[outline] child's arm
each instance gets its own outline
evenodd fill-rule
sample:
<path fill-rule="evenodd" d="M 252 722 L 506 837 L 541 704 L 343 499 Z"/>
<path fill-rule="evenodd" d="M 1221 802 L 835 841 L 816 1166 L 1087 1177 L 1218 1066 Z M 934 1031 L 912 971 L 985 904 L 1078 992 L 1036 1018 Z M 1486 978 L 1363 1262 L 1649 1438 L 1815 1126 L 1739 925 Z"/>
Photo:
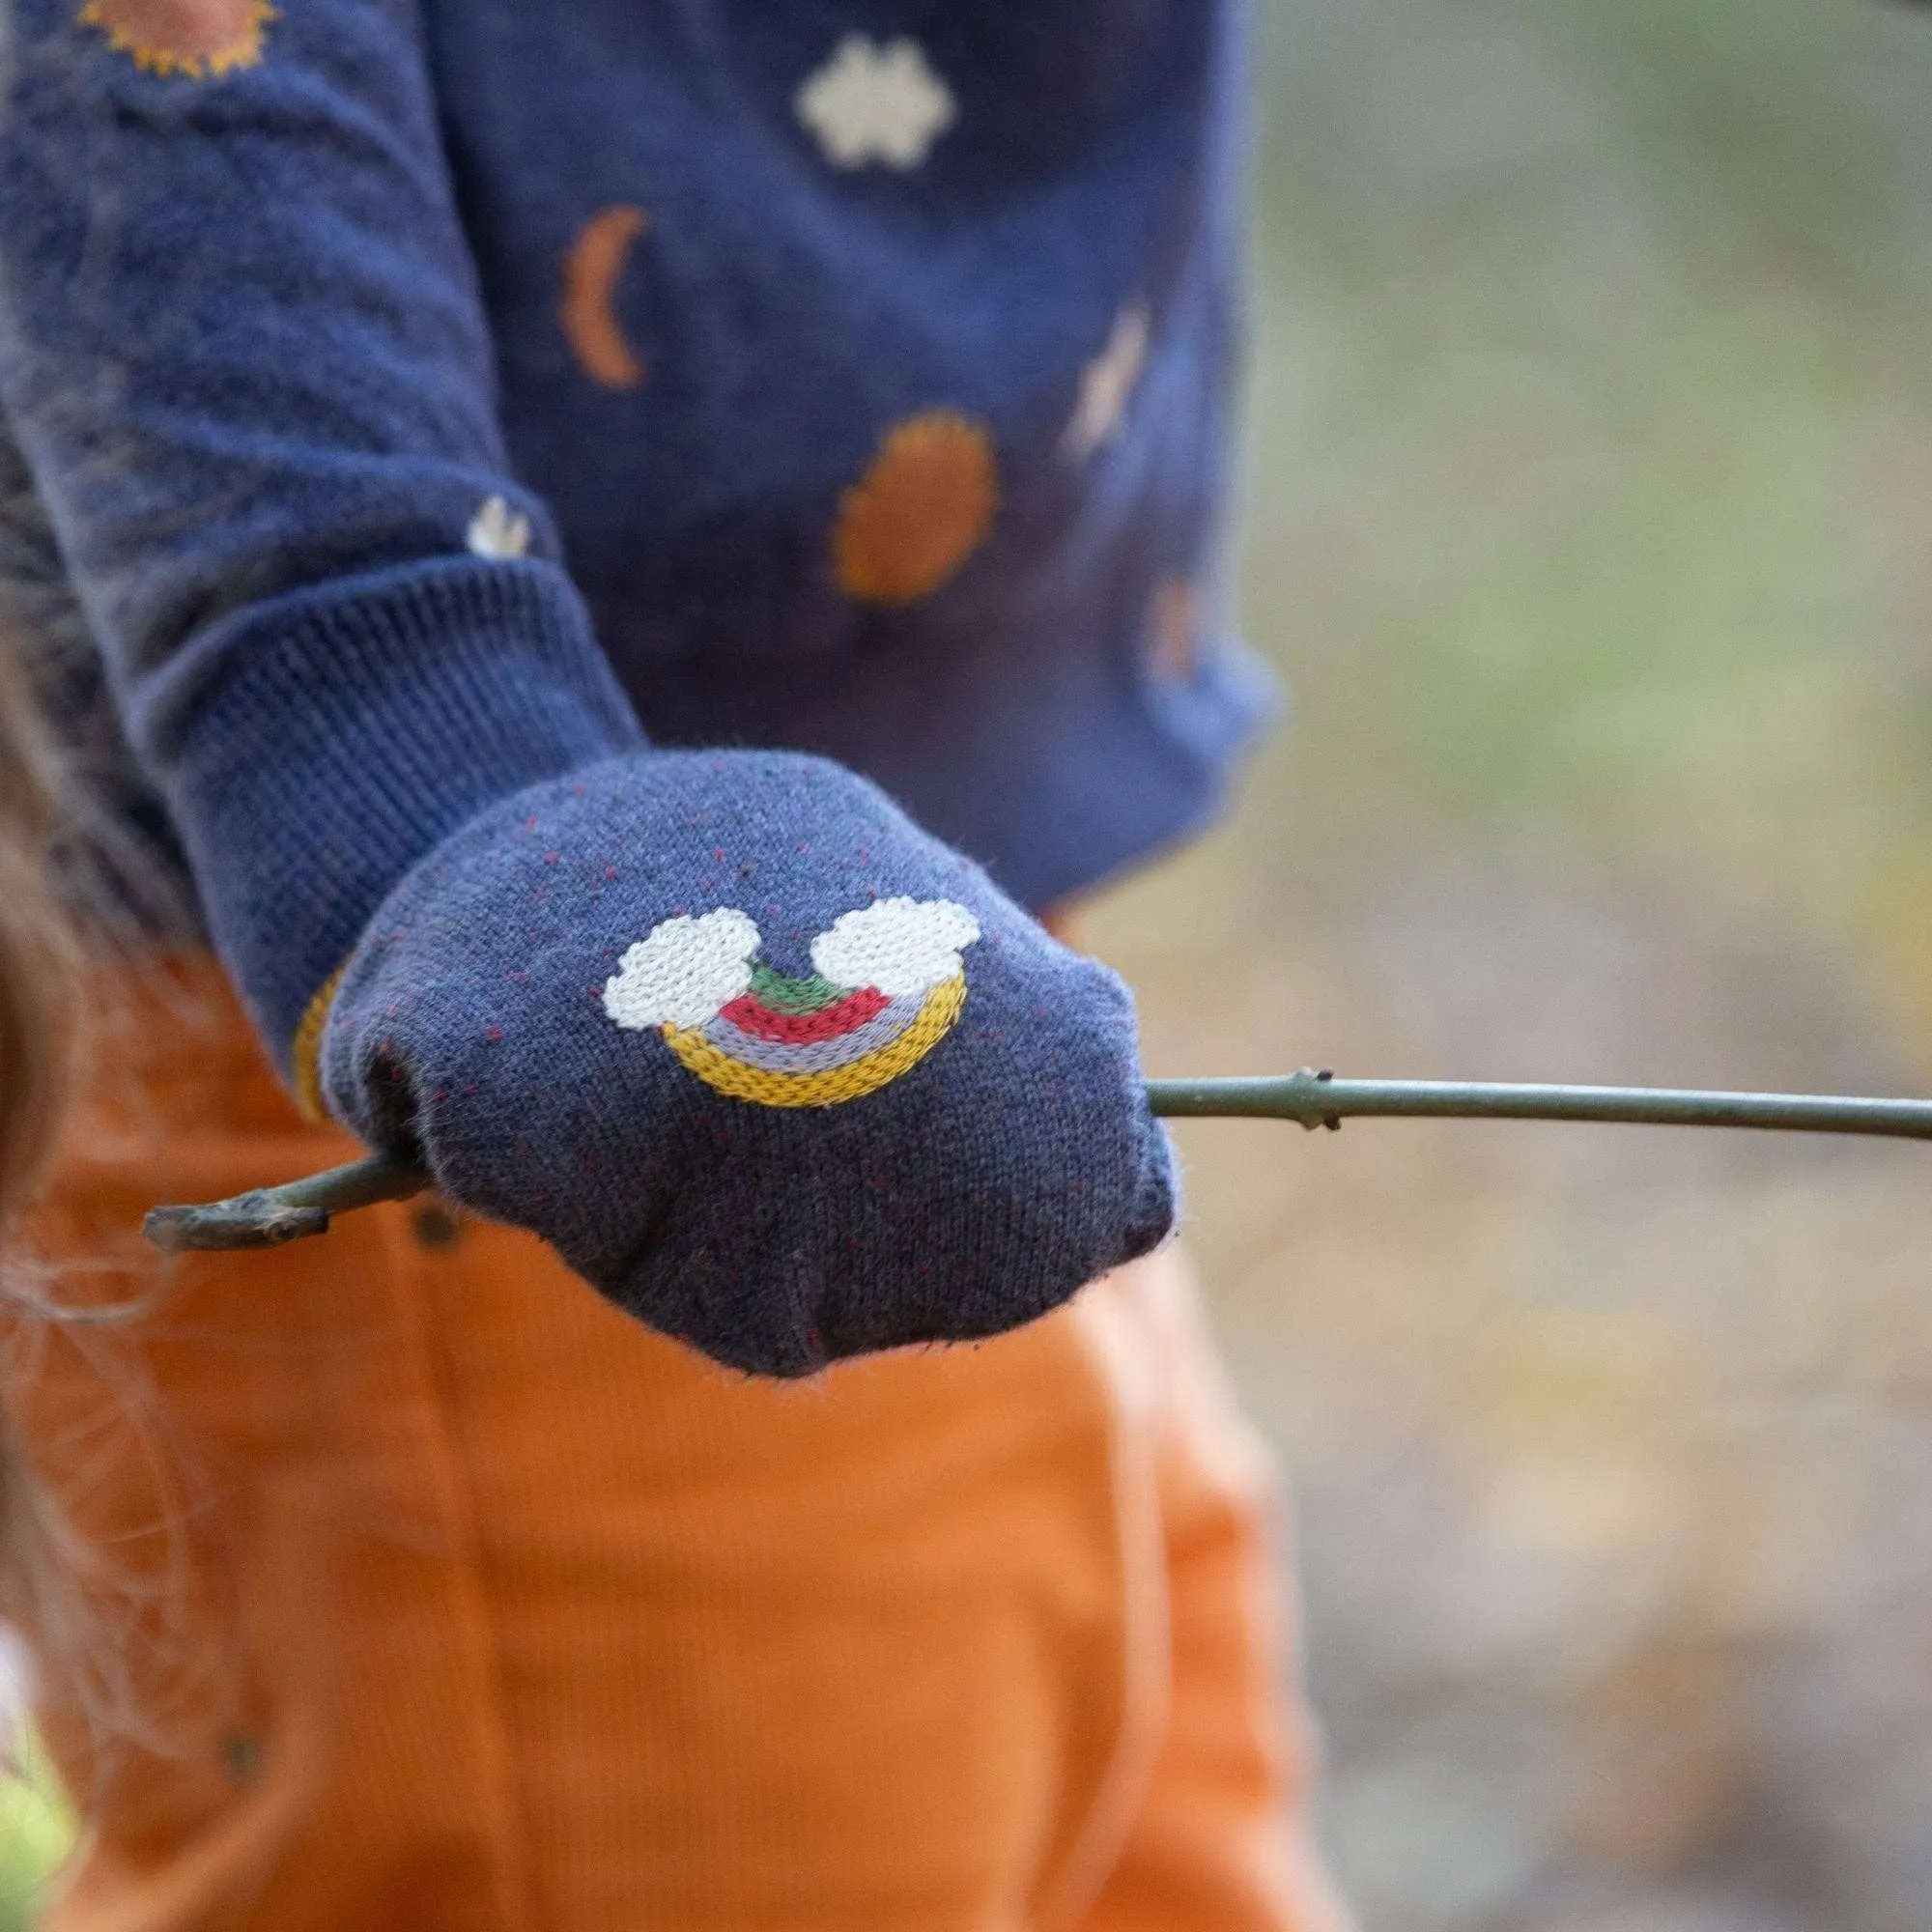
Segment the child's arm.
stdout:
<path fill-rule="evenodd" d="M 398 0 L 15 0 L 0 144 L 0 390 L 107 659 L 133 741 L 167 791 L 224 959 L 296 1084 L 384 1150 L 423 1159 L 451 1197 L 542 1233 L 592 1282 L 651 1322 L 743 1367 L 797 1374 L 834 1356 L 921 1339 L 989 1333 L 1034 1316 L 1161 1237 L 1174 1214 L 1169 1151 L 1141 1094 L 1130 1003 L 1112 976 L 1056 946 L 975 867 L 917 831 L 873 788 L 834 765 L 781 754 L 653 754 L 598 651 L 541 509 L 510 481 L 492 408 L 489 338 L 444 170 L 414 8 Z"/>
<path fill-rule="evenodd" d="M 402 0 L 14 0 L 0 136 L 0 401 L 33 468 L 139 752 L 160 781 L 191 853 L 214 935 L 277 1053 L 401 869 L 488 800 L 586 759 L 642 743 L 564 574 L 543 510 L 510 480 L 493 409 L 490 343 L 450 193 L 412 7 Z"/>

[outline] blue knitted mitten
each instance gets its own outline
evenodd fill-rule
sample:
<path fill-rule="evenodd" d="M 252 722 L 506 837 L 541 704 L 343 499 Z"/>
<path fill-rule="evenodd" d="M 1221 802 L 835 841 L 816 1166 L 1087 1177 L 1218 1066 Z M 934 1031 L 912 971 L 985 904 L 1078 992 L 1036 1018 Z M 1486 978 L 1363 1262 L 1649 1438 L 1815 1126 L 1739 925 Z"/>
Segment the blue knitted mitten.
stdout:
<path fill-rule="evenodd" d="M 378 1149 L 421 1159 L 450 1199 L 544 1236 L 591 1284 L 649 1324 L 748 1372 L 802 1376 L 833 1359 L 904 1343 L 986 1336 L 1029 1321 L 1160 1240 L 1175 1219 L 1172 1151 L 1144 1102 L 1129 993 L 1112 973 L 1058 945 L 973 865 L 921 832 L 874 786 L 833 764 L 788 753 L 666 753 L 618 758 L 530 788 L 481 813 L 412 867 L 379 911 L 344 969 L 320 1043 L 320 1080 L 330 1109 Z"/>

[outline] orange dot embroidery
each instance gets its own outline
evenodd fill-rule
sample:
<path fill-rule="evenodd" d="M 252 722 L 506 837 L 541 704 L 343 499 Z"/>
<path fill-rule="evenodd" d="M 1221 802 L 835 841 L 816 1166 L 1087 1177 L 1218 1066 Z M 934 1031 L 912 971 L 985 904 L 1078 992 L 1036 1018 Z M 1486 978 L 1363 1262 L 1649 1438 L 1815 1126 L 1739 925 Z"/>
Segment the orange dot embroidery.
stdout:
<path fill-rule="evenodd" d="M 632 245 L 648 225 L 643 210 L 625 204 L 604 209 L 586 222 L 564 257 L 560 312 L 563 330 L 579 365 L 593 381 L 612 389 L 636 389 L 645 381 L 646 368 L 625 338 L 614 308 L 615 286 Z"/>
<path fill-rule="evenodd" d="M 907 419 L 889 429 L 865 478 L 843 494 L 832 538 L 838 582 L 857 602 L 905 606 L 930 594 L 948 581 L 983 541 L 999 505 L 997 469 L 989 432 L 957 412 L 937 409 Z"/>
<path fill-rule="evenodd" d="M 1201 614 L 1198 589 L 1184 577 L 1164 578 L 1154 588 L 1148 609 L 1146 635 L 1147 663 L 1152 676 L 1164 685 L 1190 682 L 1197 669 Z"/>
<path fill-rule="evenodd" d="M 88 0 L 76 19 L 103 34 L 112 47 L 129 57 L 140 69 L 163 77 L 209 78 L 257 65 L 262 58 L 266 27 L 277 11 L 266 0 Z"/>

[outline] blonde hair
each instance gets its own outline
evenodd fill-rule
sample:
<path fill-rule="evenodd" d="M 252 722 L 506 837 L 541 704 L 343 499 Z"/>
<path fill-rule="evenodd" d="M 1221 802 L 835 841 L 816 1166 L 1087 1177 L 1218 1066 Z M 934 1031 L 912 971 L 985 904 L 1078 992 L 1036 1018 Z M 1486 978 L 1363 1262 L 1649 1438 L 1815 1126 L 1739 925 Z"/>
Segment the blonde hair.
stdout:
<path fill-rule="evenodd" d="M 47 1170 L 68 1088 L 74 1036 L 75 944 L 49 890 L 47 862 L 56 820 L 54 766 L 15 655 L 0 639 L 0 1314 L 37 1318 L 49 1312 L 15 1247 L 17 1220 Z M 49 1688 L 67 1686 L 80 1662 L 64 1528 L 4 1407 L 0 1406 L 0 1619 L 35 1634 L 37 1669 Z"/>
<path fill-rule="evenodd" d="M 12 1216 L 31 1194 L 49 1157 L 66 1081 L 73 1015 L 71 1001 L 72 947 L 49 895 L 46 872 L 55 790 L 52 764 L 17 664 L 10 651 L 0 650 L 0 1222 Z"/>

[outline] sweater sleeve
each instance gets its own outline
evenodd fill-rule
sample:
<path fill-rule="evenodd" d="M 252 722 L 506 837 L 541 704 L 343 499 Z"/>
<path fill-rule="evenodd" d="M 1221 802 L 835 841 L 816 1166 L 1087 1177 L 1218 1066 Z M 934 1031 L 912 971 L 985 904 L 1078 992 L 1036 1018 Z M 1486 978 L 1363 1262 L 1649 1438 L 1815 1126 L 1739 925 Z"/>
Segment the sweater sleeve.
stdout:
<path fill-rule="evenodd" d="M 490 339 L 440 143 L 416 0 L 10 0 L 0 87 L 0 401 L 32 469 L 135 749 L 160 784 L 187 847 L 215 940 L 277 1054 L 394 880 L 482 805 L 642 740 L 561 565 L 545 511 L 510 479 L 495 413 Z"/>

